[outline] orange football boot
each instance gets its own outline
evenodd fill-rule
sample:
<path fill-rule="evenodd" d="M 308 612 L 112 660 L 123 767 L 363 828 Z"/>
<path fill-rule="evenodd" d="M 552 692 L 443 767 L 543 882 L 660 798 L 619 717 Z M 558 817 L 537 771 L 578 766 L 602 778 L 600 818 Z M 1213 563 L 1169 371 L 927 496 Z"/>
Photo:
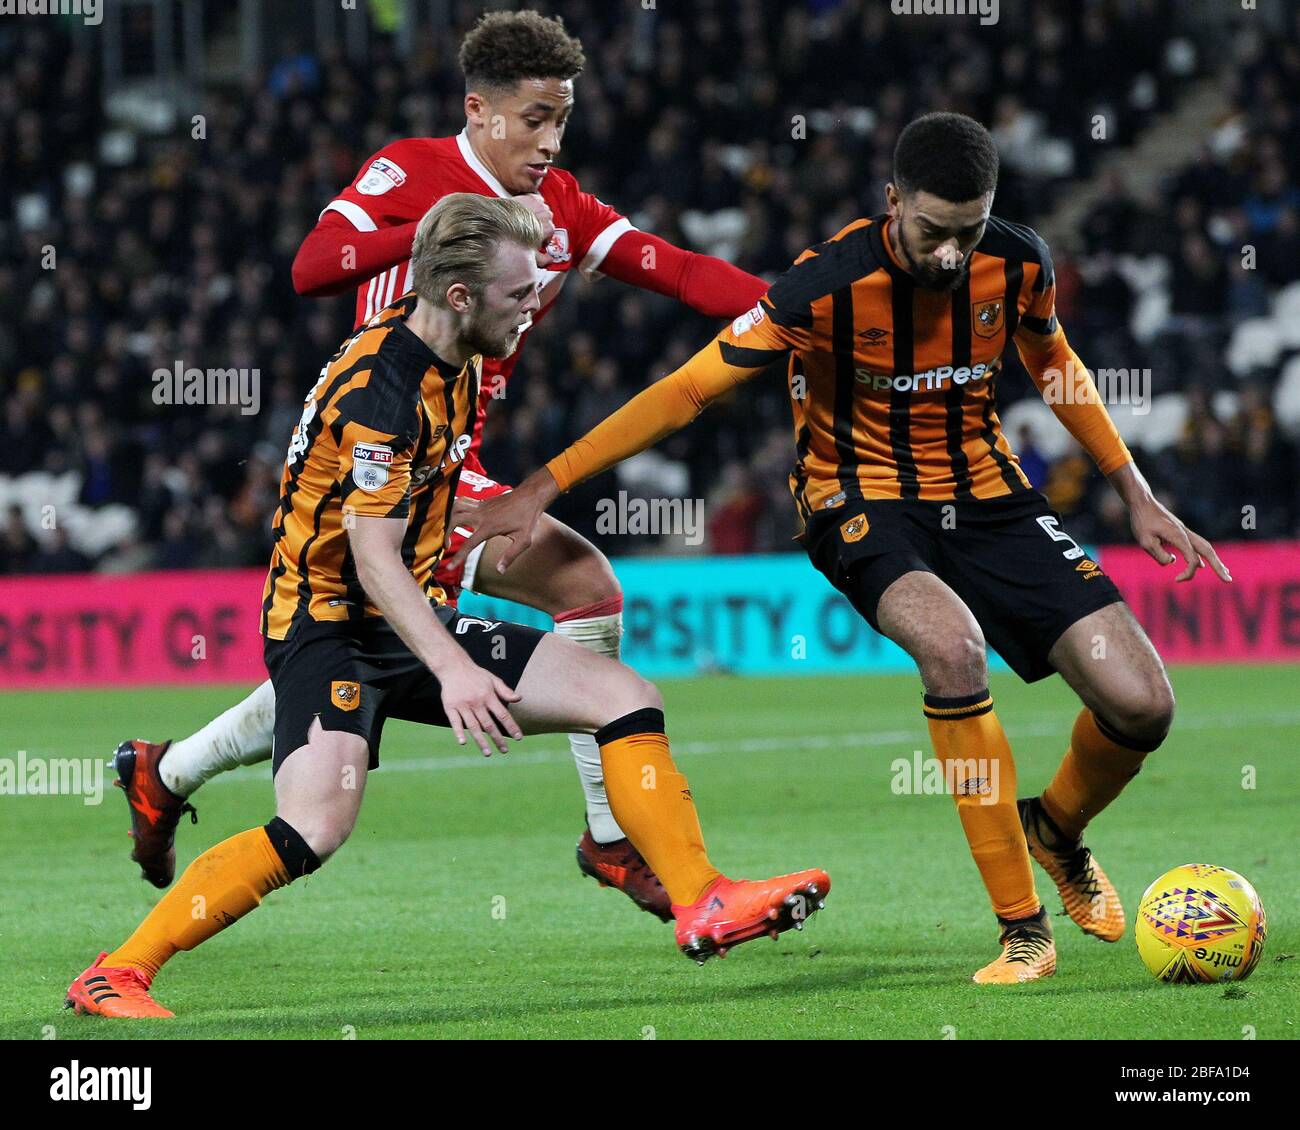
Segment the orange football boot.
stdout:
<path fill-rule="evenodd" d="M 1044 810 L 1038 798 L 1018 800 L 1017 805 L 1030 853 L 1056 885 L 1066 911 L 1073 921 L 1088 934 L 1108 942 L 1118 941 L 1124 934 L 1126 922 L 1122 904 L 1113 886 L 1082 840 L 1069 841 Z"/>
<path fill-rule="evenodd" d="M 674 921 L 671 901 L 658 878 L 634 846 L 625 838 L 604 845 L 595 841 L 588 827 L 578 842 L 576 849 L 577 863 L 582 873 L 596 879 L 602 887 L 613 887 L 623 892 L 641 909 L 658 917 L 665 922 Z"/>
<path fill-rule="evenodd" d="M 142 877 L 159 889 L 167 887 L 174 877 L 175 867 L 174 841 L 176 828 L 182 815 L 189 813 L 192 823 L 197 823 L 197 815 L 192 805 L 169 790 L 160 776 L 159 763 L 171 742 L 152 743 L 141 740 L 123 741 L 114 753 L 113 764 L 118 776 L 115 786 L 124 791 L 130 810 L 134 843 L 130 858 L 141 866 Z"/>
<path fill-rule="evenodd" d="M 973 982 L 980 984 L 1016 984 L 1044 978 L 1053 974 L 1056 967 L 1056 954 L 1050 921 L 1045 908 L 1040 907 L 1039 913 L 1029 918 L 1014 920 L 998 919 L 1002 929 L 999 940 L 1004 950 L 999 957 L 973 975 Z"/>
<path fill-rule="evenodd" d="M 65 997 L 65 1007 L 75 1009 L 77 1014 L 102 1016 L 114 1018 L 173 1018 L 174 1014 L 154 1001 L 148 991 L 150 982 L 140 970 L 133 968 L 109 968 L 100 966 L 107 955 L 106 951 L 100 953 L 95 962 L 72 982 Z"/>
<path fill-rule="evenodd" d="M 721 875 L 709 885 L 699 900 L 690 906 L 673 905 L 672 909 L 676 922 L 676 940 L 683 953 L 700 964 L 713 955 L 724 957 L 731 947 L 761 936 L 775 937 L 791 928 L 802 929 L 804 921 L 822 907 L 830 886 L 829 875 L 823 870 L 813 869 L 762 881 L 732 880 Z"/>

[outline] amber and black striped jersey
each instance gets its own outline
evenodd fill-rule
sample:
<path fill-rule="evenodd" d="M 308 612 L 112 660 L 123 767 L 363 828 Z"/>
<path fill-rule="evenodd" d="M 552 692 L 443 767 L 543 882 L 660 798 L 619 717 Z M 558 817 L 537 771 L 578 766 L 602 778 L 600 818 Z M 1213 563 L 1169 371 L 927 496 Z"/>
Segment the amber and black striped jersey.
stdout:
<path fill-rule="evenodd" d="M 435 603 L 446 603 L 448 597 L 433 575 L 444 550 L 456 482 L 473 433 L 482 362 L 476 355 L 461 369 L 444 362 L 405 324 L 417 300 L 411 293 L 379 312 L 349 338 L 321 372 L 292 436 L 273 525 L 273 550 L 263 599 L 261 631 L 268 639 L 285 640 L 301 620 L 344 621 L 380 615 L 361 587 L 348 538 L 350 516 L 404 518 L 408 523 L 401 556 L 425 594 Z"/>
<path fill-rule="evenodd" d="M 787 356 L 796 452 L 791 488 L 802 516 L 855 499 L 988 499 L 1031 489 L 1002 431 L 995 407 L 994 388 L 1005 350 L 1014 344 L 1031 375 L 1062 422 L 1108 474 L 1130 459 L 1083 363 L 1074 355 L 1054 314 L 1055 284 L 1049 248 L 1031 229 L 990 217 L 961 287 L 947 293 L 920 288 L 896 258 L 890 243 L 887 216 L 854 221 L 831 239 L 805 251 L 750 312 L 738 318 L 680 369 L 657 382 L 547 465 L 563 490 L 686 424 L 705 404 Z"/>

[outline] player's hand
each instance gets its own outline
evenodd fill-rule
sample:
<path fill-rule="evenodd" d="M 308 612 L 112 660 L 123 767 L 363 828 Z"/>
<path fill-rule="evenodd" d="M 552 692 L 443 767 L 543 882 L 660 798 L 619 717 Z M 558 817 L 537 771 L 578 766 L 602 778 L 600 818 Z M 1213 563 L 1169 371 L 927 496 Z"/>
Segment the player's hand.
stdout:
<path fill-rule="evenodd" d="M 472 531 L 476 525 L 477 519 L 476 515 L 482 504 L 481 499 L 458 495 L 454 500 L 450 516 L 449 527 L 454 530 L 463 529 Z"/>
<path fill-rule="evenodd" d="M 1212 546 L 1207 540 L 1189 529 L 1170 511 L 1152 496 L 1148 496 L 1132 506 L 1130 515 L 1132 532 L 1139 545 L 1156 561 L 1163 566 L 1171 564 L 1177 559 L 1173 549 L 1186 563 L 1175 579 L 1178 583 L 1190 580 L 1201 565 L 1208 565 L 1221 581 L 1231 583 L 1232 577 Z"/>
<path fill-rule="evenodd" d="M 528 193 L 513 198 L 524 204 L 541 222 L 543 229 L 543 237 L 540 247 L 536 253 L 536 265 L 544 268 L 550 266 L 553 261 L 546 249 L 555 233 L 553 214 L 549 206 L 539 193 Z"/>
<path fill-rule="evenodd" d="M 507 493 L 467 507 L 461 514 L 463 520 L 459 524 L 471 526 L 473 531 L 450 561 L 451 568 L 460 568 L 476 546 L 494 537 L 505 537 L 512 544 L 501 554 L 496 570 L 502 574 L 530 546 L 542 513 L 559 492 L 555 481 L 544 467 L 528 477 L 521 485 Z M 457 512 L 453 508 L 453 521 Z"/>
<path fill-rule="evenodd" d="M 496 676 L 471 661 L 467 658 L 448 671 L 441 670 L 437 673 L 441 686 L 441 700 L 449 722 L 459 744 L 465 745 L 467 732 L 479 746 L 485 757 L 491 755 L 490 740 L 502 754 L 508 752 L 506 734 L 517 740 L 523 739 L 522 732 L 510 713 L 507 704 L 519 701 L 520 696 Z"/>

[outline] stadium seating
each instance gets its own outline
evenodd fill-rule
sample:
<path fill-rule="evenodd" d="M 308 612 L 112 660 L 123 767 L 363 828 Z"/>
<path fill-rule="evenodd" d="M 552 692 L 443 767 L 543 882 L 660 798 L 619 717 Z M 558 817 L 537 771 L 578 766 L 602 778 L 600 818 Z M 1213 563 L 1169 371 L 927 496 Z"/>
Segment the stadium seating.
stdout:
<path fill-rule="evenodd" d="M 1115 410 L 1119 427 L 1146 460 L 1196 432 L 1203 413 L 1219 413 L 1233 445 L 1252 427 L 1272 428 L 1268 415 L 1237 419 L 1230 400 L 1195 393 L 1257 390 L 1279 424 L 1268 440 L 1293 469 L 1300 426 L 1300 252 L 1291 242 L 1300 200 L 1268 187 L 1271 164 L 1283 160 L 1295 185 L 1300 114 L 1294 54 L 1260 48 L 1238 61 L 1182 10 L 1139 4 L 1098 22 L 1076 3 L 1035 4 L 1032 19 L 1004 20 L 976 41 L 953 24 L 940 42 L 848 0 L 738 24 L 662 9 L 635 27 L 602 0 L 572 0 L 562 10 L 587 44 L 589 63 L 561 161 L 639 225 L 774 278 L 798 252 L 855 216 L 879 211 L 893 137 L 913 113 L 951 104 L 987 120 L 1004 151 L 997 212 L 1033 225 L 1066 186 L 1092 174 L 1096 147 L 1079 126 L 1079 101 L 1116 114 L 1128 139 L 1216 67 L 1236 100 L 1209 149 L 1164 185 L 1157 200 L 1115 192 L 1056 253 L 1062 323 L 1087 364 L 1151 369 L 1156 397 L 1149 416 Z M 327 45 L 267 72 L 248 89 L 216 84 L 204 96 L 207 138 L 193 145 L 130 90 L 99 96 L 100 60 L 56 23 L 0 30 L 0 99 L 18 108 L 0 124 L 0 303 L 15 316 L 0 332 L 0 502 L 18 502 L 28 534 L 41 545 L 52 539 L 32 498 L 57 499 L 64 532 L 91 563 L 262 564 L 281 452 L 311 377 L 351 322 L 351 297 L 309 301 L 293 295 L 287 266 L 320 207 L 374 150 L 395 134 L 455 132 L 461 107 L 453 50 L 463 25 L 422 29 L 405 60 L 392 39 L 373 33 L 367 67 L 344 65 Z M 497 404 L 486 435 L 484 462 L 501 480 L 516 480 L 625 397 L 680 362 L 715 327 L 675 303 L 605 282 L 578 285 L 533 332 L 513 394 Z M 719 405 L 631 480 L 707 498 L 724 468 L 738 464 L 766 501 L 753 515 L 750 545 L 787 550 L 792 519 L 774 450 L 786 442 L 790 419 L 780 381 L 767 380 L 744 405 Z M 153 405 L 149 373 L 180 358 L 188 363 L 259 366 L 264 408 L 257 418 Z M 1068 456 L 1072 447 L 1011 358 L 998 392 L 1012 442 L 1023 424 L 1049 461 Z M 1247 241 L 1259 248 L 1258 271 L 1222 274 L 1222 286 L 1189 287 L 1188 237 L 1206 240 L 1218 264 L 1231 268 Z M 593 494 L 618 488 L 612 478 L 560 502 L 559 517 L 593 535 Z M 1094 476 L 1077 521 L 1099 523 L 1103 497 Z M 1181 488 L 1154 459 L 1148 471 L 1175 503 Z M 1294 472 L 1272 486 L 1298 516 Z M 604 539 L 613 553 L 645 550 L 645 540 Z M 596 363 L 612 368 L 613 384 L 592 394 Z M 769 126 L 803 116 L 806 139 Z M 760 79 L 769 66 L 782 67 L 779 95 Z M 38 266 L 45 247 L 58 249 L 57 270 Z M 939 96 L 959 66 L 961 94 Z M 1158 7 L 1173 24 L 1147 34 Z M 269 63 L 289 48 L 268 35 Z M 870 71 L 837 60 L 872 58 Z M 63 115 L 44 115 L 58 93 Z"/>

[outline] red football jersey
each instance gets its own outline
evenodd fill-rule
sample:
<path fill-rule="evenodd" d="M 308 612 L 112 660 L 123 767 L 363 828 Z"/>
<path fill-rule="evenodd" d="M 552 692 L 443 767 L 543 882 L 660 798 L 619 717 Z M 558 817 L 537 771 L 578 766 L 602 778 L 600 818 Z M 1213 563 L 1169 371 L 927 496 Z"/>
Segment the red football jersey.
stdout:
<path fill-rule="evenodd" d="M 505 197 L 508 193 L 472 150 L 466 131 L 452 137 L 402 139 L 389 144 L 367 160 L 356 178 L 321 212 L 336 211 L 362 232 L 418 221 L 441 196 L 460 191 Z M 555 233 L 548 247 L 553 263 L 541 271 L 541 308 L 534 317 L 534 323 L 545 314 L 563 287 L 567 271 L 576 268 L 591 277 L 618 238 L 634 227 L 626 218 L 594 196 L 581 190 L 573 174 L 553 166 L 542 181 L 540 193 L 552 211 Z M 409 260 L 377 275 L 359 287 L 355 323 L 359 325 L 411 288 L 411 266 Z M 476 465 L 485 411 L 492 399 L 499 398 L 527 336 L 527 330 L 514 354 L 506 360 L 484 359 L 479 409 L 470 451 Z"/>

